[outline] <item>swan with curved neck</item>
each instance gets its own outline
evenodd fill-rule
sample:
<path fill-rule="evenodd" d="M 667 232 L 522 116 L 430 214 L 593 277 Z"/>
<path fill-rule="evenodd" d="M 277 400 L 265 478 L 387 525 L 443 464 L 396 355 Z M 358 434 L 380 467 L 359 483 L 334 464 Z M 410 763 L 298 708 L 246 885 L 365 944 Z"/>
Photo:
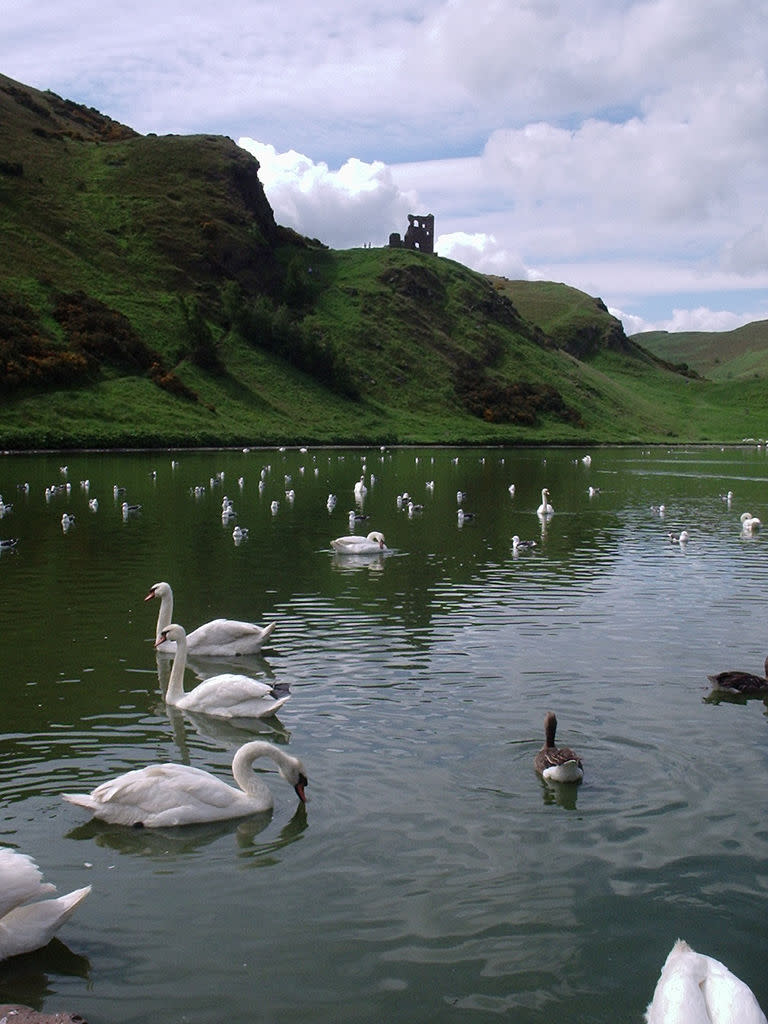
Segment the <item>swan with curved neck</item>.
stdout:
<path fill-rule="evenodd" d="M 549 502 L 550 495 L 547 488 L 543 488 L 541 492 L 541 503 L 537 510 L 537 515 L 552 515 L 554 512 L 553 506 Z"/>
<path fill-rule="evenodd" d="M 43 883 L 41 872 L 31 857 L 9 848 L 0 848 L 0 960 L 35 950 L 47 945 L 61 925 L 65 923 L 91 891 L 90 885 L 56 898 L 46 898 L 56 889 L 52 883 Z"/>
<path fill-rule="evenodd" d="M 377 531 L 372 531 L 365 537 L 354 535 L 339 537 L 331 541 L 331 546 L 338 554 L 365 554 L 383 552 L 387 550 L 383 533 Z"/>
<path fill-rule="evenodd" d="M 232 773 L 238 789 L 206 771 L 179 763 L 161 763 L 130 771 L 98 786 L 89 794 L 62 794 L 65 800 L 90 811 L 95 817 L 110 823 L 140 827 L 167 827 L 233 819 L 271 810 L 273 806 L 273 797 L 267 786 L 252 770 L 254 760 L 268 756 L 276 765 L 282 777 L 292 786 L 301 802 L 306 803 L 305 788 L 308 783 L 305 769 L 301 761 L 274 745 L 263 740 L 255 740 L 243 745 L 234 755 Z"/>
<path fill-rule="evenodd" d="M 545 743 L 535 756 L 534 761 L 535 769 L 543 778 L 558 782 L 579 782 L 584 776 L 582 761 L 578 754 L 570 748 L 566 747 L 558 748 L 555 744 L 555 737 L 557 725 L 557 720 L 554 712 L 548 712 L 545 718 Z"/>
<path fill-rule="evenodd" d="M 211 677 L 198 684 L 192 691 L 185 693 L 183 683 L 187 657 L 187 640 L 185 631 L 180 625 L 173 623 L 161 630 L 156 647 L 161 647 L 168 639 L 176 644 L 176 650 L 165 696 L 166 703 L 181 709 L 226 718 L 261 718 L 273 715 L 290 697 L 289 693 L 279 696 L 271 686 L 245 675 L 226 673 Z"/>
<path fill-rule="evenodd" d="M 666 959 L 656 986 L 651 1004 L 647 1008 L 644 1017 L 646 1024 L 767 1024 L 766 1019 L 751 989 L 718 960 L 695 951 L 683 940 L 678 939 Z"/>
<path fill-rule="evenodd" d="M 259 651 L 278 624 L 274 621 L 263 627 L 250 622 L 219 618 L 210 621 L 198 627 L 186 636 L 188 652 L 199 656 L 226 657 L 255 653 Z M 160 603 L 155 633 L 157 647 L 162 631 L 172 623 L 173 611 L 173 592 L 167 581 L 153 584 L 144 600 L 148 601 L 159 597 Z M 167 640 L 160 649 L 165 653 L 173 653 L 176 649 L 175 641 Z"/>

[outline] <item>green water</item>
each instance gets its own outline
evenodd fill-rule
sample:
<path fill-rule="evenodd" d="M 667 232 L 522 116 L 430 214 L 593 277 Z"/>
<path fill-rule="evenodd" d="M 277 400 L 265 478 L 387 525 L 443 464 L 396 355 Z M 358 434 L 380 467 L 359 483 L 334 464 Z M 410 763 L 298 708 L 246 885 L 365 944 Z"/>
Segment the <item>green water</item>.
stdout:
<path fill-rule="evenodd" d="M 180 1022 L 455 1022 L 640 1021 L 667 953 L 678 936 L 729 965 L 768 1007 L 764 962 L 766 939 L 768 724 L 764 703 L 707 703 L 706 673 L 737 667 L 758 672 L 765 658 L 766 534 L 742 538 L 738 514 L 747 509 L 768 523 L 768 463 L 763 449 L 647 450 L 593 449 L 591 467 L 570 450 L 338 450 L 6 456 L 0 460 L 0 495 L 15 508 L 0 521 L 0 537 L 19 537 L 14 552 L 0 552 L 0 752 L 0 842 L 31 854 L 62 893 L 90 882 L 94 891 L 47 949 L 0 964 L 0 1000 L 79 1012 L 93 1024 Z M 189 629 L 218 615 L 279 624 L 265 651 L 244 666 L 255 677 L 291 684 L 292 699 L 258 731 L 302 758 L 310 775 L 306 808 L 276 775 L 268 776 L 275 812 L 247 820 L 173 830 L 132 830 L 95 823 L 59 796 L 155 761 L 184 761 L 229 780 L 233 750 L 255 732 L 166 712 L 160 691 L 169 665 L 152 648 L 156 602 L 144 603 L 148 587 L 161 579 L 174 586 L 177 619 Z M 558 712 L 560 740 L 580 750 L 587 771 L 582 786 L 550 789 L 532 771 L 546 712 Z M 389 552 L 360 562 L 332 556 L 329 539 L 347 533 L 354 483 L 365 470 L 369 488 L 359 532 L 383 531 Z M 231 497 L 248 539 L 236 546 L 220 515 L 223 494 Z M 545 485 L 556 512 L 545 524 L 535 514 Z M 513 557 L 512 535 L 538 540 L 534 551 Z M 114 484 L 142 511 L 124 520 Z M 207 662 L 187 669 L 186 688 L 200 675 L 223 670 Z M 406 490 L 424 508 L 411 516 L 395 499 Z M 476 518 L 457 523 L 457 490 Z M 667 532 L 689 529 L 689 545 L 670 544 Z M 68 482 L 72 489 L 45 497 L 45 487 Z M 77 517 L 70 531 L 61 530 L 64 511 Z"/>

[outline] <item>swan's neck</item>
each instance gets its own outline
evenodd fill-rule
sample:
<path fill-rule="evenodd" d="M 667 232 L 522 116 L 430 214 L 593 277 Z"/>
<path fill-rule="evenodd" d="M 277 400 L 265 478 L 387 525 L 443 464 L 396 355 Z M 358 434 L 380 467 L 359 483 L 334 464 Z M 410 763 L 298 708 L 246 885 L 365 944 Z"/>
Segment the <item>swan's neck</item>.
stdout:
<path fill-rule="evenodd" d="M 183 679 L 186 666 L 187 650 L 187 644 L 186 637 L 180 637 L 176 642 L 176 652 L 174 657 L 165 697 L 166 702 L 172 704 L 177 702 L 184 694 Z"/>
<path fill-rule="evenodd" d="M 173 603 L 173 597 L 172 593 L 166 591 L 161 596 L 156 628 L 156 640 L 162 631 L 172 623 Z"/>
<path fill-rule="evenodd" d="M 252 766 L 255 760 L 264 756 L 270 757 L 279 768 L 287 763 L 287 758 L 279 749 L 264 741 L 257 740 L 246 744 L 240 748 L 234 756 L 232 770 L 234 779 L 240 789 L 250 796 L 269 800 L 270 806 L 272 802 L 271 795 L 267 786 L 252 770 Z"/>

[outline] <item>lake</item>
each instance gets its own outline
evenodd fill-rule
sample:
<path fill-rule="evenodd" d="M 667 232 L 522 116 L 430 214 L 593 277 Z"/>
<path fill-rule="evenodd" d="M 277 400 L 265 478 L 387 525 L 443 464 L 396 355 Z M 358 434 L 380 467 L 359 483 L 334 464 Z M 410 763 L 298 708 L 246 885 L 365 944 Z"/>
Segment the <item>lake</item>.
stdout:
<path fill-rule="evenodd" d="M 766 534 L 741 535 L 740 512 L 768 518 L 768 464 L 764 447 L 620 448 L 574 449 L 338 449 L 6 455 L 0 459 L 0 495 L 15 507 L 0 520 L 0 538 L 18 537 L 16 549 L 0 552 L 0 685 L 3 701 L 0 771 L 0 843 L 30 854 L 61 893 L 91 883 L 93 892 L 47 948 L 0 964 L 0 1001 L 79 1012 L 92 1024 L 245 1021 L 302 1024 L 450 1022 L 639 1022 L 676 937 L 728 964 L 768 1009 L 766 950 L 768 719 L 763 702 L 709 702 L 707 674 L 732 667 L 761 673 L 766 651 Z M 183 761 L 230 781 L 234 749 L 256 734 L 302 758 L 309 777 L 306 807 L 276 774 L 264 775 L 275 797 L 274 812 L 232 822 L 156 830 L 104 825 L 60 797 L 156 761 Z M 170 663 L 152 645 L 158 601 L 143 602 L 151 585 L 166 579 L 175 591 L 174 619 L 189 629 L 218 615 L 278 625 L 262 654 L 238 659 L 239 670 L 292 689 L 278 716 L 244 727 L 167 712 L 161 693 Z M 558 741 L 578 749 L 586 769 L 581 786 L 549 786 L 532 769 L 549 709 L 558 713 Z M 363 473 L 368 487 L 355 533 L 384 532 L 387 552 L 354 560 L 332 554 L 329 540 L 348 533 L 354 485 Z M 249 536 L 238 545 L 220 513 L 225 494 Z M 209 661 L 187 668 L 186 684 L 225 668 Z M 547 486 L 555 514 L 542 523 L 535 512 Z M 514 554 L 514 534 L 538 545 Z M 667 534 L 686 528 L 689 543 L 671 543 Z M 143 507 L 124 518 L 122 500 Z M 423 509 L 408 510 L 404 491 Z"/>

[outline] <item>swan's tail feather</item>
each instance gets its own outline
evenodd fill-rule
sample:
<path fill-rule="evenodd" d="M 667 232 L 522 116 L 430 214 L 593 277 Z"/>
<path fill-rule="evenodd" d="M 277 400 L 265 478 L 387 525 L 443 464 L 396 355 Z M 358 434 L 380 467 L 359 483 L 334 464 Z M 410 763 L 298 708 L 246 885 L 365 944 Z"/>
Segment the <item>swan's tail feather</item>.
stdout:
<path fill-rule="evenodd" d="M 62 794 L 63 799 L 73 804 L 84 808 L 93 812 L 97 811 L 97 805 L 90 794 L 66 793 Z"/>
<path fill-rule="evenodd" d="M 27 905 L 16 908 L 5 916 L 0 927 L 0 958 L 18 955 L 40 948 L 48 944 L 60 926 L 65 923 L 91 891 L 90 885 L 57 898 Z"/>

